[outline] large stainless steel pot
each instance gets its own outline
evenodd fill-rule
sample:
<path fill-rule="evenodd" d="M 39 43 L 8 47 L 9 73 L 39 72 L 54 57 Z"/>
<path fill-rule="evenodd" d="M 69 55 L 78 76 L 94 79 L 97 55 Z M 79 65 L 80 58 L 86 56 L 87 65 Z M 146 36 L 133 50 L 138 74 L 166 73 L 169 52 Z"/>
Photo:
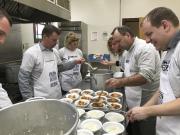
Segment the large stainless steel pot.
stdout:
<path fill-rule="evenodd" d="M 78 122 L 79 118 L 77 110 L 71 105 L 67 103 L 61 102 L 57 100 L 44 99 L 42 100 L 30 101 L 16 104 L 8 108 L 7 108 L 0 110 L 0 135 L 75 135 L 76 133 L 76 129 Z"/>
<path fill-rule="evenodd" d="M 93 83 L 93 78 L 91 82 L 92 83 L 94 84 L 91 85 L 95 85 L 95 90 L 105 90 L 106 89 L 105 82 L 106 80 L 112 78 L 113 76 L 113 71 L 106 69 L 97 69 L 96 71 L 92 72 L 91 73 L 91 77 L 94 78 L 95 82 Z"/>

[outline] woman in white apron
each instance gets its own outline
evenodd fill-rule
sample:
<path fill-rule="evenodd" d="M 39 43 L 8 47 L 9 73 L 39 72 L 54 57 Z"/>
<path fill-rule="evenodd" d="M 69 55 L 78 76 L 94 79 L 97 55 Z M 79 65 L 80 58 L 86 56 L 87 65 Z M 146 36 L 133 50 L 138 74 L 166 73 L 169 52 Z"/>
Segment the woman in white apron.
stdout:
<path fill-rule="evenodd" d="M 62 61 L 65 62 L 70 61 L 84 57 L 81 50 L 77 48 L 78 46 L 79 39 L 76 34 L 77 33 L 71 32 L 69 33 L 68 33 L 65 39 L 65 43 L 64 41 L 65 46 L 59 50 L 59 54 Z M 73 69 L 66 71 L 60 73 L 60 80 L 62 88 L 62 90 L 64 93 L 64 94 L 68 91 L 73 88 L 76 88 L 78 85 L 82 80 L 81 71 L 80 73 L 81 64 L 77 64 Z"/>

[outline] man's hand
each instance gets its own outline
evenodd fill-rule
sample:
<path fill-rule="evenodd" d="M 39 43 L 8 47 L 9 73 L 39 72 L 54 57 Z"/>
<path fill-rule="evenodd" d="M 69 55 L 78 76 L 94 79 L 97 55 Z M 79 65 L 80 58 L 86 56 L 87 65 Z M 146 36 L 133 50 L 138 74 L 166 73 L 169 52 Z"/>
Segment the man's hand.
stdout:
<path fill-rule="evenodd" d="M 75 64 L 81 64 L 85 62 L 85 59 L 84 58 L 80 58 L 75 60 Z"/>
<path fill-rule="evenodd" d="M 112 88 L 122 87 L 123 85 L 123 81 L 122 83 L 121 79 L 110 78 L 112 79 L 108 79 L 106 82 L 106 86 Z"/>
<path fill-rule="evenodd" d="M 136 107 L 132 108 L 132 109 L 128 111 L 126 115 L 128 119 L 132 122 L 136 120 L 141 120 L 145 119 L 149 117 L 148 114 L 148 110 L 147 112 L 146 107 Z"/>

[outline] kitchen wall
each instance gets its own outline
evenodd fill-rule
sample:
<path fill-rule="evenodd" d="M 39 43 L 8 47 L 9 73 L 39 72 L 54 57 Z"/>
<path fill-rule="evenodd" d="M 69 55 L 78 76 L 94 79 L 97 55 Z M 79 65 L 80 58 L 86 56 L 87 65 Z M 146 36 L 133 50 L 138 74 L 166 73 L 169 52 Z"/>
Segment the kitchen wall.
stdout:
<path fill-rule="evenodd" d="M 71 0 L 71 20 L 74 21 L 82 21 L 88 24 L 88 53 L 95 53 L 99 54 L 104 53 L 108 53 L 108 51 L 106 45 L 108 36 L 110 36 L 110 34 L 115 26 L 119 25 L 120 4 L 120 1 L 118 0 Z M 109 35 L 107 36 L 106 37 L 106 32 Z M 96 40 L 96 35 L 94 34 L 97 34 L 97 38 Z M 93 33 L 96 32 L 98 33 Z"/>
<path fill-rule="evenodd" d="M 146 15 L 149 11 L 156 7 L 163 6 L 170 8 L 176 13 L 176 14 L 180 19 L 180 7 L 179 9 L 180 1 L 178 0 L 148 0 L 121 0 L 121 14 L 122 18 L 127 18 L 142 17 Z"/>
<path fill-rule="evenodd" d="M 140 17 L 144 16 L 152 9 L 159 6 L 165 6 L 171 8 L 177 15 L 180 19 L 180 10 L 179 6 L 180 2 L 179 0 L 170 0 L 172 1 L 166 0 L 118 0 L 70 0 L 71 6 L 71 20 L 74 21 L 82 21 L 88 24 L 88 53 L 108 53 L 108 51 L 106 45 L 107 40 L 102 36 L 102 34 L 107 32 L 110 36 L 110 34 L 113 28 L 121 23 L 121 18 L 129 18 Z M 33 25 L 31 24 L 23 24 L 21 25 L 22 31 L 22 39 L 25 46 L 30 46 L 34 43 L 33 36 Z M 97 40 L 93 41 L 91 39 L 91 33 L 96 31 L 98 35 Z M 121 2 L 121 7 L 120 5 Z"/>
<path fill-rule="evenodd" d="M 22 43 L 22 44 L 24 47 L 23 51 L 24 51 L 28 48 L 34 44 L 33 28 L 33 24 L 20 24 L 21 28 Z"/>

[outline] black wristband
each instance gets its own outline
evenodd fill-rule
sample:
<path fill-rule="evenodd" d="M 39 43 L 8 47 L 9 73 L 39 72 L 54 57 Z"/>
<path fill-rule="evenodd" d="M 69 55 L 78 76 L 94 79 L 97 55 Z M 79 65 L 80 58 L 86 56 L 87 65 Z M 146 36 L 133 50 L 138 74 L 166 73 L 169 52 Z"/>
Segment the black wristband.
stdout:
<path fill-rule="evenodd" d="M 119 61 L 116 61 L 116 66 L 120 66 L 120 65 Z"/>

